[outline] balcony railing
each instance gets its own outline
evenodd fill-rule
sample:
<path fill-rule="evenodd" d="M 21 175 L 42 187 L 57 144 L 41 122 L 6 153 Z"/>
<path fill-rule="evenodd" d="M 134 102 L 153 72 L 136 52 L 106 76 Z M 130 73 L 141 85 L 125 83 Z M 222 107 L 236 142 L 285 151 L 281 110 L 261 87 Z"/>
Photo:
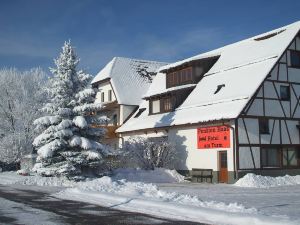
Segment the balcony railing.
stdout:
<path fill-rule="evenodd" d="M 115 131 L 119 128 L 119 126 L 109 125 L 99 125 L 95 127 L 102 128 L 103 128 L 107 130 L 105 137 L 107 139 L 111 139 L 116 138 L 118 137 Z"/>

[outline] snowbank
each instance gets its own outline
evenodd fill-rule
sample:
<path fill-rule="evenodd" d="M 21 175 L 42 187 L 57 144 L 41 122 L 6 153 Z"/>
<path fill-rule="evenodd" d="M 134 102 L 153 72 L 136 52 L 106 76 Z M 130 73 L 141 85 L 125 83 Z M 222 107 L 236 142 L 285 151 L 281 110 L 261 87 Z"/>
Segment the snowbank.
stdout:
<path fill-rule="evenodd" d="M 159 190 L 157 186 L 153 184 L 149 184 L 141 182 L 129 182 L 124 179 L 122 180 L 112 180 L 115 178 L 105 177 L 100 178 L 89 181 L 83 182 L 79 182 L 74 186 L 73 190 L 68 189 L 68 190 L 62 192 L 64 196 L 71 191 L 80 192 L 87 192 L 107 194 L 111 196 L 115 195 L 119 196 L 128 197 L 136 199 L 153 200 L 157 201 L 174 203 L 189 206 L 194 205 L 192 206 L 201 207 L 215 209 L 230 212 L 256 213 L 256 209 L 252 208 L 246 208 L 240 204 L 234 203 L 226 204 L 222 202 L 208 201 L 203 201 L 196 196 L 185 195 L 174 192 L 167 192 Z"/>
<path fill-rule="evenodd" d="M 290 176 L 288 175 L 280 177 L 273 177 L 257 175 L 250 173 L 248 173 L 234 184 L 234 186 L 243 187 L 262 188 L 266 188 L 279 186 L 298 185 L 300 184 L 300 175 L 294 176 Z"/>
<path fill-rule="evenodd" d="M 171 183 L 184 182 L 184 176 L 181 175 L 174 170 L 170 170 L 161 168 L 157 168 L 153 170 L 129 169 L 118 169 L 114 171 L 113 179 L 116 180 L 124 179 L 131 182 L 135 182 L 156 183 Z"/>

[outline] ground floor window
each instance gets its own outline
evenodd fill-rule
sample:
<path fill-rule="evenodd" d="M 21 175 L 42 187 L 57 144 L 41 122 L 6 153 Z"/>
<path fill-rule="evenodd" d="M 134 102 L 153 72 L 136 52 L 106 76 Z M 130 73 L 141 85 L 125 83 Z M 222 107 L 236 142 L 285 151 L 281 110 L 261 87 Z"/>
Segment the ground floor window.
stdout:
<path fill-rule="evenodd" d="M 293 148 L 283 148 L 282 152 L 283 162 L 283 166 L 286 167 L 296 167 L 298 164 L 298 153 L 297 149 Z"/>
<path fill-rule="evenodd" d="M 264 148 L 262 149 L 261 150 L 261 159 L 262 167 L 266 168 L 267 167 L 280 167 L 280 150 L 276 148 Z"/>
<path fill-rule="evenodd" d="M 300 166 L 299 155 L 299 149 L 295 147 L 273 147 L 268 148 L 262 148 L 261 151 L 261 163 L 262 168 L 292 168 Z"/>

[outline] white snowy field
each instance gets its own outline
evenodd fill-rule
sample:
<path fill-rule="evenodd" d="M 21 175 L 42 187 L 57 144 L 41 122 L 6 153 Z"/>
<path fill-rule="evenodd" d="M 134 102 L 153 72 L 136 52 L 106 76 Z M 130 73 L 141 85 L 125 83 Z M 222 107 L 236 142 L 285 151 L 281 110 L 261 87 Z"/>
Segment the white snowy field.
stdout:
<path fill-rule="evenodd" d="M 0 173 L 0 184 L 11 184 L 15 183 L 28 185 L 51 186 L 63 186 L 67 188 L 54 195 L 59 198 L 77 200 L 128 211 L 140 212 L 161 217 L 216 224 L 300 224 L 300 176 L 276 178 L 262 177 L 253 175 L 249 175 L 242 179 L 234 185 L 218 184 L 195 184 L 184 182 L 182 177 L 174 171 L 158 169 L 154 171 L 149 171 L 126 169 L 128 170 L 116 170 L 113 177 L 104 177 L 84 182 L 74 183 L 64 179 L 54 178 L 47 178 L 36 176 L 25 177 L 17 175 L 14 173 Z"/>

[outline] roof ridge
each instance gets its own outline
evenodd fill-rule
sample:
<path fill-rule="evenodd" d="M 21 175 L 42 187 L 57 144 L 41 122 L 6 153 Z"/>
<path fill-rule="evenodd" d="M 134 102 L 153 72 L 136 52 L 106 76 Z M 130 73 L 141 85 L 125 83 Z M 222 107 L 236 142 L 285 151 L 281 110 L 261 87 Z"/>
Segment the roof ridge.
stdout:
<path fill-rule="evenodd" d="M 132 58 L 120 56 L 116 56 L 113 58 L 119 59 L 123 59 L 134 60 L 139 61 L 150 62 L 162 64 L 170 64 L 170 62 L 165 62 L 153 60 L 141 59 L 136 58 Z"/>

